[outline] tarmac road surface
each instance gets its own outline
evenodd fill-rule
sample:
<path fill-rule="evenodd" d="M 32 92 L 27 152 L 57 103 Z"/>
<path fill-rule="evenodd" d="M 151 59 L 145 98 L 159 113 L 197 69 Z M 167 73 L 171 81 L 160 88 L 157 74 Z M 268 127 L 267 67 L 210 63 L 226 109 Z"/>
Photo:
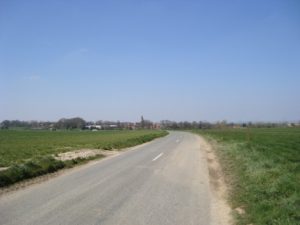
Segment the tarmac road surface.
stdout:
<path fill-rule="evenodd" d="M 95 162 L 67 171 L 61 175 L 44 182 L 30 186 L 18 191 L 6 194 L 0 197 L 0 225 L 94 225 L 98 224 L 105 225 L 207 225 L 222 224 L 214 210 L 214 202 L 210 188 L 207 165 L 204 150 L 200 148 L 198 137 L 193 134 L 185 132 L 171 132 L 167 137 L 157 139 L 151 142 L 120 154 L 116 156 Z"/>

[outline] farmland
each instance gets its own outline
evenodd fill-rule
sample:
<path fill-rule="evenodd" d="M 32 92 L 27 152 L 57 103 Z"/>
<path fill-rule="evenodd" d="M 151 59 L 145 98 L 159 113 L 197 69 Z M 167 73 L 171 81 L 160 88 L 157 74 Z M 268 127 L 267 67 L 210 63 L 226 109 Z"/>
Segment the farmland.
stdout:
<path fill-rule="evenodd" d="M 96 132 L 86 131 L 50 131 L 4 130 L 0 132 L 0 167 L 10 167 L 8 170 L 0 171 L 0 186 L 4 186 L 26 178 L 32 177 L 46 173 L 55 171 L 66 166 L 65 163 L 55 160 L 52 156 L 59 153 L 82 149 L 102 149 L 107 150 L 116 149 L 120 149 L 133 146 L 144 143 L 167 134 L 167 132 L 155 130 L 117 131 L 100 131 Z"/>
<path fill-rule="evenodd" d="M 299 224 L 300 220 L 300 143 L 300 128 L 277 128 L 257 129 L 253 128 L 251 129 L 219 129 L 197 130 L 193 132 L 201 134 L 213 143 L 220 157 L 230 188 L 230 200 L 232 207 L 241 209 L 246 213 L 236 213 L 236 217 L 238 224 L 277 224 L 294 225 Z"/>

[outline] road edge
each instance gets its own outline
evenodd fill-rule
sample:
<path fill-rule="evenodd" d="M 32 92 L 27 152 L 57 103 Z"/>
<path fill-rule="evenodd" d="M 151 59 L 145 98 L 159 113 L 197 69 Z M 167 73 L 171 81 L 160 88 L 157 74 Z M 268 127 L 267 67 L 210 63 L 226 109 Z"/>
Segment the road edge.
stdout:
<path fill-rule="evenodd" d="M 209 179 L 213 201 L 212 202 L 211 213 L 213 224 L 224 225 L 231 225 L 235 224 L 232 214 L 233 211 L 229 203 L 229 189 L 228 185 L 225 180 L 225 175 L 223 172 L 221 161 L 214 146 L 204 137 L 198 134 L 193 133 L 197 136 L 200 144 L 200 149 L 203 150 L 204 154 L 206 158 Z M 216 218 L 215 213 L 219 214 Z"/>

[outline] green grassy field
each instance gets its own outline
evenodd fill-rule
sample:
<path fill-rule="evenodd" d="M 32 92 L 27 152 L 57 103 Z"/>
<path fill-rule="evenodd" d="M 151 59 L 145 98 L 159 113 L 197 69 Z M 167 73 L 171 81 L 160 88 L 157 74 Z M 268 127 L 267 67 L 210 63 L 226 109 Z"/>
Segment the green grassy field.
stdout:
<path fill-rule="evenodd" d="M 165 134 L 163 131 L 145 130 L 139 130 L 137 131 L 101 131 L 97 132 L 83 131 L 57 131 L 53 132 L 49 131 L 0 131 L 0 167 L 9 166 L 16 163 L 21 163 L 30 158 L 63 152 L 79 149 L 87 148 L 94 149 L 119 149 L 132 146 L 146 142 Z"/>
<path fill-rule="evenodd" d="M 144 143 L 167 134 L 166 131 L 151 130 L 121 131 L 100 131 L 96 132 L 84 131 L 31 131 L 25 130 L 21 131 L 11 130 L 2 130 L 0 133 L 0 167 L 9 167 L 9 169 L 0 172 L 0 187 L 8 185 L 24 179 L 33 177 L 57 170 L 68 166 L 82 162 L 83 159 L 72 160 L 71 162 L 62 162 L 55 159 L 52 155 L 64 152 L 81 149 L 106 149 L 104 150 L 119 149 L 129 147 Z"/>
<path fill-rule="evenodd" d="M 225 129 L 197 130 L 196 133 L 200 133 L 209 140 L 217 140 L 216 146 L 223 166 L 231 187 L 230 199 L 233 208 L 239 207 L 244 209 L 246 213 L 241 215 L 236 214 L 237 224 L 276 225 L 300 225 L 300 128 L 280 128 L 254 129 Z"/>

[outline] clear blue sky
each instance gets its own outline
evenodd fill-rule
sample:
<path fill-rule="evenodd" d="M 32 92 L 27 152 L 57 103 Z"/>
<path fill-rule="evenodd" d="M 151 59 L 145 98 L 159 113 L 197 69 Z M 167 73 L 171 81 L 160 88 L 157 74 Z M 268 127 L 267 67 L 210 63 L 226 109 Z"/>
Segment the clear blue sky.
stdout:
<path fill-rule="evenodd" d="M 141 115 L 150 120 L 159 121 L 163 119 L 178 120 L 190 120 L 267 121 L 300 120 L 300 0 L 285 0 L 173 1 L 155 0 L 127 1 L 85 1 L 26 1 L 2 0 L 0 6 L 0 120 L 9 119 L 32 120 L 56 120 L 62 117 L 80 116 L 87 120 L 121 120 L 138 121 Z"/>

